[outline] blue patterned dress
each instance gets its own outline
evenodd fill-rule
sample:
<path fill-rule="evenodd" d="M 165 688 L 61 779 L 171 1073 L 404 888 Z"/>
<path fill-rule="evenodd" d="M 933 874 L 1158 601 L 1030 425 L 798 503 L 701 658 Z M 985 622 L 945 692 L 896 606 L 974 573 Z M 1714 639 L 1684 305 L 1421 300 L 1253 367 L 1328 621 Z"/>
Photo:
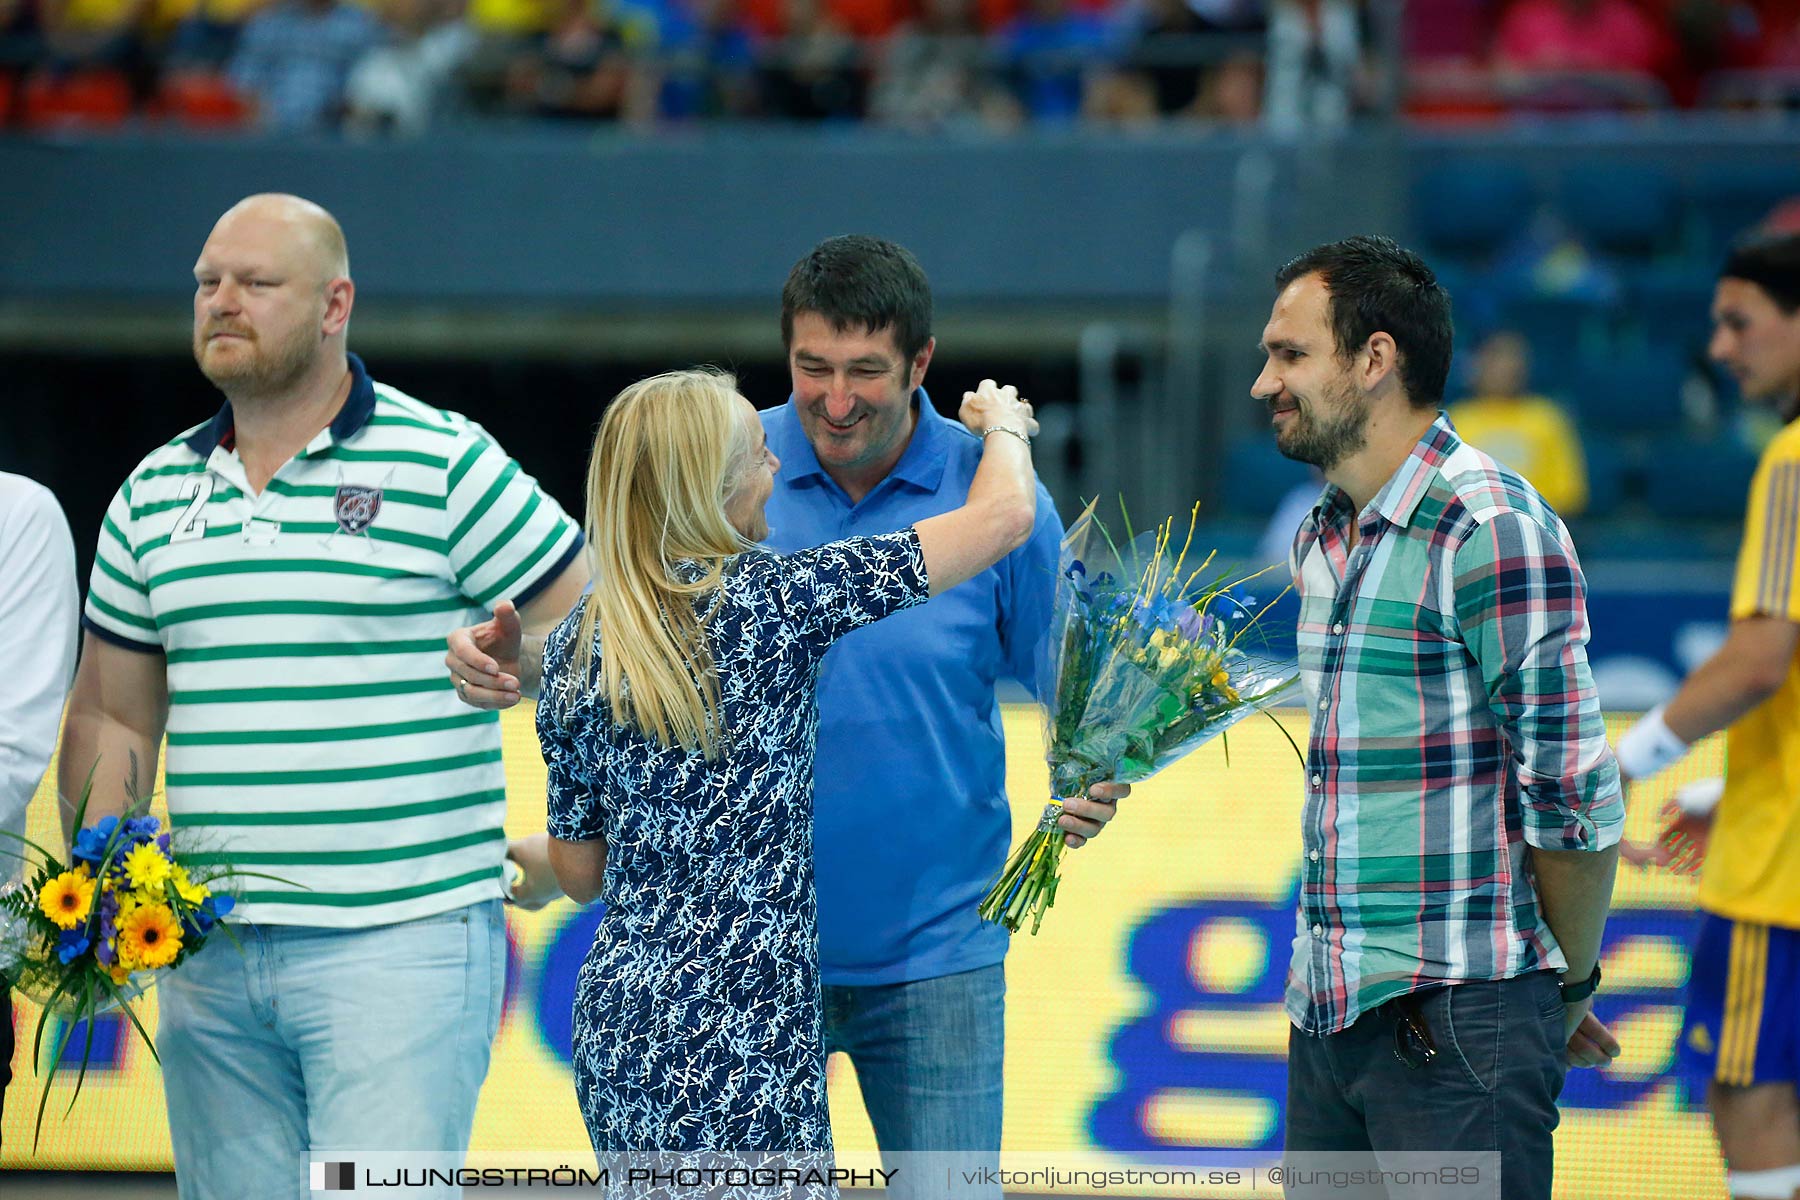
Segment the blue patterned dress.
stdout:
<path fill-rule="evenodd" d="M 548 768 L 549 833 L 564 841 L 607 840 L 603 919 L 578 981 L 573 1020 L 574 1071 L 579 1103 L 596 1150 L 829 1152 L 812 846 L 812 776 L 817 724 L 814 684 L 822 655 L 843 634 L 928 598 L 928 584 L 917 535 L 911 531 L 841 541 L 785 557 L 758 551 L 740 554 L 704 605 L 729 748 L 714 762 L 618 726 L 595 678 L 579 688 L 569 676 L 580 607 L 548 639 L 537 727 Z"/>

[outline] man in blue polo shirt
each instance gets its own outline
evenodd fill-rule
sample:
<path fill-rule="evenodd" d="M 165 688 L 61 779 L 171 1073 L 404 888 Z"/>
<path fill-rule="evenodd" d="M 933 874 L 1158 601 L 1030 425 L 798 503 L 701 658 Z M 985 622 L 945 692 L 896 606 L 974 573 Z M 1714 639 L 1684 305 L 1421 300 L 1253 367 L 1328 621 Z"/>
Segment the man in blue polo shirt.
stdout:
<path fill-rule="evenodd" d="M 828 1050 L 850 1055 L 882 1149 L 998 1151 L 1001 1136 L 1005 930 L 979 920 L 976 907 L 1004 860 L 1012 833 L 997 682 L 1009 674 L 1030 686 L 1049 619 L 1062 525 L 1042 486 L 1031 540 L 988 571 L 926 605 L 845 637 L 825 660 L 818 691 L 820 726 L 815 772 L 815 847 Z M 826 239 L 795 265 L 783 290 L 782 329 L 794 387 L 788 404 L 762 413 L 770 447 L 784 464 L 767 509 L 771 546 L 784 554 L 839 538 L 905 527 L 959 505 L 981 456 L 979 442 L 935 411 L 922 386 L 934 349 L 929 283 L 917 260 L 904 248 L 872 237 Z M 1112 816 L 1112 803 L 1076 800 L 1063 820 L 1078 841 Z"/>
<path fill-rule="evenodd" d="M 818 693 L 820 723 L 815 772 L 815 847 L 827 1048 L 850 1055 L 882 1151 L 967 1151 L 997 1162 L 1002 1120 L 1005 930 L 979 921 L 976 906 L 1003 863 L 1012 833 L 997 682 L 1008 675 L 1033 684 L 1038 646 L 1049 620 L 1062 525 L 1042 488 L 1032 539 L 993 568 L 917 609 L 844 637 L 824 659 Z M 961 505 L 982 450 L 979 441 L 937 414 L 921 386 L 933 354 L 930 287 L 917 260 L 902 247 L 868 236 L 824 240 L 795 265 L 783 290 L 782 327 L 794 389 L 788 404 L 762 413 L 770 448 L 782 463 L 768 507 L 769 545 L 785 553 L 851 536 L 896 530 Z M 467 703 L 501 708 L 534 690 L 542 642 L 521 641 L 501 619 L 455 634 L 447 661 Z M 1066 802 L 1062 825 L 1072 847 L 1099 832 L 1129 787 L 1103 784 Z M 918 1196 L 921 1172 L 900 1172 L 896 1194 Z"/>

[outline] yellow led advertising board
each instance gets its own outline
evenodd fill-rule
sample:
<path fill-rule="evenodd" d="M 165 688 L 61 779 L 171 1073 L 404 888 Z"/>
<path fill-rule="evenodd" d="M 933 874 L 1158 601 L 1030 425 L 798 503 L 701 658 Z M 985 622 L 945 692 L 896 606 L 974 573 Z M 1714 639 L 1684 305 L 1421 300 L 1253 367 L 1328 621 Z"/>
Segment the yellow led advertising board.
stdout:
<path fill-rule="evenodd" d="M 1207 1149 L 1279 1154 L 1287 1027 L 1280 1000 L 1293 922 L 1300 786 L 1295 754 L 1269 720 L 1240 725 L 1225 746 L 1216 742 L 1136 790 L 1104 837 L 1065 860 L 1064 881 L 1039 936 L 1018 935 L 1008 959 L 1005 1146 L 1011 1151 L 1092 1151 L 1117 1166 L 1153 1161 L 1160 1151 Z M 1625 1044 L 1624 1056 L 1608 1070 L 1571 1072 L 1558 1139 L 1558 1196 L 1659 1199 L 1724 1196 L 1723 1176 L 1706 1117 L 1671 1071 L 1693 918 L 1691 882 L 1622 868 L 1608 935 L 1599 1011 Z M 569 1004 L 598 914 L 562 902 L 539 914 L 510 913 L 507 1003 L 474 1130 L 474 1150 L 580 1151 L 587 1145 L 568 1070 Z M 160 1080 L 151 1056 L 116 1015 L 99 1022 L 92 1065 L 76 1109 L 65 1117 L 69 1084 L 59 1077 L 35 1157 L 31 1132 L 40 1094 L 29 1060 L 36 1009 L 20 1003 L 15 1082 L 7 1097 L 0 1167 L 166 1170 L 171 1162 Z M 528 711 L 504 716 L 511 833 L 543 829 L 543 772 Z M 1037 821 L 1047 782 L 1035 709 L 1006 712 L 1015 831 L 1025 832 Z M 1675 772 L 1633 792 L 1628 835 L 1645 838 L 1672 787 L 1720 770 L 1721 746 L 1707 742 Z M 835 1138 L 845 1150 L 874 1147 L 849 1065 L 838 1055 L 830 1065 Z M 33 837 L 58 837 L 46 787 L 32 810 Z M 1304 739 L 1304 713 L 1281 715 L 1293 737 Z M 154 991 L 137 1006 L 154 1031 Z M 879 769 L 881 749 L 870 747 L 871 769 Z"/>

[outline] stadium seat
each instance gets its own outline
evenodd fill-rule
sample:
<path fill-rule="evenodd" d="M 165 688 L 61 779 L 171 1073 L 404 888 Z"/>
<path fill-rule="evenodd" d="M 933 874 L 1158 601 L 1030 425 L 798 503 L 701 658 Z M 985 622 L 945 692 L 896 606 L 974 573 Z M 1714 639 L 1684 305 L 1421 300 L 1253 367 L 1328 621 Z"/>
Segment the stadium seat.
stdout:
<path fill-rule="evenodd" d="M 1719 438 L 1709 442 L 1696 442 L 1688 438 L 1670 437 L 1657 443 L 1648 459 L 1645 475 L 1646 498 L 1653 513 L 1662 519 L 1739 520 L 1743 515 L 1749 486 L 1756 464 L 1756 455 L 1734 439 Z"/>
<path fill-rule="evenodd" d="M 166 78 L 159 91 L 155 107 L 159 114 L 192 128 L 207 129 L 227 129 L 245 125 L 251 114 L 251 106 L 223 75 L 204 72 L 182 72 Z"/>
<path fill-rule="evenodd" d="M 1761 222 L 1782 201 L 1800 195 L 1800 165 L 1714 168 L 1697 174 L 1688 188 L 1689 216 L 1697 230 L 1695 251 L 1715 270 L 1729 243 Z"/>
<path fill-rule="evenodd" d="M 1413 190 L 1414 219 L 1419 235 L 1431 250 L 1453 255 L 1478 256 L 1490 253 L 1516 234 L 1531 219 L 1536 199 L 1531 181 L 1513 164 L 1475 160 L 1432 169 L 1418 179 Z"/>
<path fill-rule="evenodd" d="M 1631 491 L 1633 461 L 1615 438 L 1604 436 L 1591 436 L 1583 438 L 1583 451 L 1588 481 L 1588 504 L 1583 516 L 1606 517 L 1615 515 L 1626 502 Z"/>
<path fill-rule="evenodd" d="M 1629 296 L 1624 314 L 1633 331 L 1634 339 L 1646 344 L 1660 344 L 1694 353 L 1702 352 L 1711 331 L 1710 308 L 1717 263 L 1689 262 L 1677 265 L 1648 267 L 1632 273 L 1628 283 Z"/>
<path fill-rule="evenodd" d="M 1648 255 L 1675 244 L 1678 228 L 1676 190 L 1672 180 L 1659 170 L 1608 165 L 1574 168 L 1564 176 L 1560 190 L 1560 209 L 1571 227 L 1596 249 L 1626 255 Z"/>
<path fill-rule="evenodd" d="M 1283 457 L 1274 447 L 1272 435 L 1258 434 L 1239 437 L 1228 446 L 1224 458 L 1220 496 L 1222 508 L 1234 515 L 1267 519 L 1274 512 L 1288 493 L 1311 478 L 1308 469 L 1302 464 Z"/>
<path fill-rule="evenodd" d="M 42 71 L 28 79 L 22 91 L 21 112 L 23 124 L 38 129 L 115 126 L 124 122 L 132 110 L 131 87 L 122 73 L 108 70 L 85 70 L 59 77 Z"/>
<path fill-rule="evenodd" d="M 1584 358 L 1602 353 L 1609 339 L 1609 322 L 1614 306 L 1589 297 L 1524 295 L 1506 299 L 1501 305 L 1497 326 L 1514 329 L 1526 338 L 1532 350 L 1534 376 L 1546 390 L 1553 390 L 1554 382 L 1578 367 Z"/>
<path fill-rule="evenodd" d="M 1688 361 L 1678 349 L 1665 345 L 1652 345 L 1641 349 L 1616 351 L 1601 359 L 1583 358 L 1560 390 L 1582 427 L 1626 434 L 1664 434 L 1676 430 L 1683 417 L 1681 389 L 1688 373 Z M 1548 381 L 1554 377 L 1539 375 Z"/>

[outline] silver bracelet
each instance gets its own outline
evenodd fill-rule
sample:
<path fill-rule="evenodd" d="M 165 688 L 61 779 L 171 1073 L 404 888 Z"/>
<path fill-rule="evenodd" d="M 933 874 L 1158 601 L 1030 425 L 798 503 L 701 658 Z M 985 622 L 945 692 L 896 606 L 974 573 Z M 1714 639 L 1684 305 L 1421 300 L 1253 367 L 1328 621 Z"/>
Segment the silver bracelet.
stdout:
<path fill-rule="evenodd" d="M 1028 449 L 1032 444 L 1031 439 L 1025 434 L 1013 428 L 1002 426 L 993 426 L 984 431 L 982 435 L 983 440 L 994 433 L 1005 433 L 1020 440 Z"/>

